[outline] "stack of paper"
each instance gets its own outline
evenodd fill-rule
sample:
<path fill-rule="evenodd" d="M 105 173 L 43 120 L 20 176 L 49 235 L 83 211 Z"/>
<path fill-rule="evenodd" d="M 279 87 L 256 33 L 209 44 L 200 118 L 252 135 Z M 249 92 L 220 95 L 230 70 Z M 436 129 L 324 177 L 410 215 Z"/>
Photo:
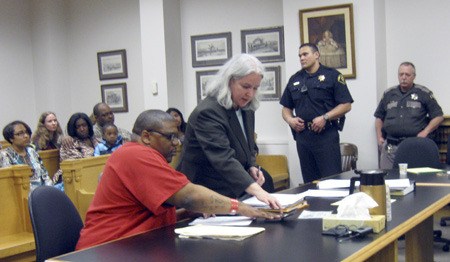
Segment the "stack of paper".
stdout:
<path fill-rule="evenodd" d="M 410 181 L 409 179 L 393 179 L 391 180 L 386 180 L 386 184 L 388 184 L 390 190 L 390 194 L 394 196 L 403 196 L 413 191 L 414 191 L 415 185 L 414 186 L 414 181 Z"/>
<path fill-rule="evenodd" d="M 301 194 L 288 194 L 274 193 L 270 195 L 275 197 L 281 205 L 281 210 L 277 209 L 272 209 L 270 206 L 263 202 L 259 201 L 256 197 L 252 197 L 243 201 L 245 203 L 254 207 L 261 209 L 268 212 L 272 212 L 279 213 L 280 211 L 284 213 L 289 213 L 305 209 L 310 206 L 304 200 L 304 196 Z"/>
<path fill-rule="evenodd" d="M 253 220 L 252 218 L 244 216 L 212 216 L 214 217 L 205 218 L 201 217 L 196 219 L 190 223 L 188 224 L 191 225 L 196 225 L 200 224 L 205 225 L 210 225 L 231 226 L 246 226 L 250 225 Z"/>
<path fill-rule="evenodd" d="M 182 228 L 175 229 L 175 233 L 179 234 L 179 238 L 188 238 L 209 239 L 232 240 L 242 240 L 259 233 L 264 231 L 265 229 L 261 227 L 238 227 L 222 226 L 200 225 L 195 225 Z"/>

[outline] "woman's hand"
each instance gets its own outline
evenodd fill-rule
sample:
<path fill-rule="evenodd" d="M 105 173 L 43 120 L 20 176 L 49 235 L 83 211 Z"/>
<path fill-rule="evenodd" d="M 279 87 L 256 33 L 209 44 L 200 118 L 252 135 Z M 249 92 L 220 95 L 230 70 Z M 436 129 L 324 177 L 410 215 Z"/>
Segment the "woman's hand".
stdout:
<path fill-rule="evenodd" d="M 281 209 L 281 205 L 277 199 L 263 189 L 255 182 L 250 185 L 246 190 L 247 193 L 252 195 L 262 202 L 266 203 L 267 204 L 273 209 Z"/>
<path fill-rule="evenodd" d="M 264 184 L 265 180 L 264 176 L 261 170 L 260 171 L 260 167 L 258 168 L 257 168 L 253 166 L 251 167 L 250 167 L 248 171 L 249 173 L 258 185 L 262 186 Z"/>

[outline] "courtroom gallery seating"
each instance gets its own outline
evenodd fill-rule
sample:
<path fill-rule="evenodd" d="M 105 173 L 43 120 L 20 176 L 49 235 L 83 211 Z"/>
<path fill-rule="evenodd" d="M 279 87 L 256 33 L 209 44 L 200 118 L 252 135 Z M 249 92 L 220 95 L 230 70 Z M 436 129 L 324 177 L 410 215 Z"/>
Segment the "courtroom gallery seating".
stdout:
<path fill-rule="evenodd" d="M 29 190 L 31 172 L 31 168 L 26 165 L 16 165 L 11 167 L 0 168 L 0 216 L 1 220 L 0 227 L 0 260 L 4 261 L 20 259 L 29 260 L 34 257 L 35 244 L 28 212 L 27 201 Z"/>

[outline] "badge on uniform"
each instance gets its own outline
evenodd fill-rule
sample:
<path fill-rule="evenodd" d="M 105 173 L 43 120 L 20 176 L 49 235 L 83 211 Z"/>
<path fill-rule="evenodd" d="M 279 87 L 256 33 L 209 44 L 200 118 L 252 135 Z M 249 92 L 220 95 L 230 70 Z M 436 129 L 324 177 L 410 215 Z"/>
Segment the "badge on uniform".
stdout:
<path fill-rule="evenodd" d="M 322 82 L 325 80 L 325 76 L 323 75 L 319 75 L 318 78 L 319 81 Z"/>
<path fill-rule="evenodd" d="M 413 100 L 417 100 L 418 99 L 418 95 L 416 93 L 412 93 L 411 95 L 411 99 Z"/>
<path fill-rule="evenodd" d="M 295 86 L 296 86 L 300 84 L 300 83 L 301 82 L 297 81 L 292 84 Z"/>
<path fill-rule="evenodd" d="M 346 85 L 345 79 L 343 75 L 341 74 L 340 74 L 337 79 L 337 81 L 343 85 Z"/>

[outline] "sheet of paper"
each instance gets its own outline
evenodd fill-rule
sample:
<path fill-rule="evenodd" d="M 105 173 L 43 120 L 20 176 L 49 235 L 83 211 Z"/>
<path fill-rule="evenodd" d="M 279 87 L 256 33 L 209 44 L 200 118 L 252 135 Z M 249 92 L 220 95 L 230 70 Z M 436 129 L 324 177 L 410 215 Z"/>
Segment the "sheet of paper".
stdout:
<path fill-rule="evenodd" d="M 194 238 L 209 239 L 232 240 L 242 240 L 249 237 L 262 232 L 266 229 L 259 227 L 243 227 L 223 226 L 201 225 L 195 225 L 182 228 L 175 229 L 175 233 L 179 234 L 179 238 Z"/>
<path fill-rule="evenodd" d="M 420 167 L 418 168 L 408 168 L 407 170 L 408 172 L 417 174 L 424 173 L 443 172 L 442 171 L 441 169 L 437 169 L 428 167 Z"/>
<path fill-rule="evenodd" d="M 251 224 L 253 220 L 254 219 L 244 216 L 214 216 L 216 217 L 202 218 L 198 218 L 188 224 L 191 225 L 195 225 L 199 224 L 206 225 L 210 225 L 231 226 L 247 226 Z"/>
<path fill-rule="evenodd" d="M 328 179 L 326 180 L 325 180 L 318 182 L 317 187 L 320 189 L 330 189 L 345 188 L 349 188 L 350 186 L 350 180 L 348 179 Z"/>
<path fill-rule="evenodd" d="M 298 219 L 321 219 L 324 217 L 332 214 L 332 211 L 313 211 L 305 210 L 299 215 Z"/>
<path fill-rule="evenodd" d="M 301 195 L 299 194 L 290 194 L 272 193 L 271 195 L 275 197 L 280 203 L 282 207 L 285 207 L 295 203 L 303 199 Z M 252 206 L 257 207 L 267 207 L 269 206 L 265 203 L 260 201 L 255 197 L 254 196 L 252 197 L 247 199 L 243 201 L 245 203 Z"/>
<path fill-rule="evenodd" d="M 349 188 L 350 186 L 350 180 L 348 179 L 327 179 L 329 180 L 324 180 L 319 182 L 317 185 L 318 188 L 322 190 L 323 189 L 340 189 Z M 407 187 L 411 184 L 410 183 L 409 179 L 389 179 L 385 180 L 386 184 L 391 188 L 403 188 Z M 355 187 L 359 186 L 360 182 L 356 180 L 355 185 Z"/>
<path fill-rule="evenodd" d="M 403 189 L 408 187 L 411 185 L 410 180 L 406 178 L 407 179 L 386 179 L 385 182 L 389 187 L 391 189 Z"/>
<path fill-rule="evenodd" d="M 349 190 L 318 190 L 310 189 L 298 195 L 302 195 L 304 197 L 344 197 L 348 195 L 349 195 Z"/>

